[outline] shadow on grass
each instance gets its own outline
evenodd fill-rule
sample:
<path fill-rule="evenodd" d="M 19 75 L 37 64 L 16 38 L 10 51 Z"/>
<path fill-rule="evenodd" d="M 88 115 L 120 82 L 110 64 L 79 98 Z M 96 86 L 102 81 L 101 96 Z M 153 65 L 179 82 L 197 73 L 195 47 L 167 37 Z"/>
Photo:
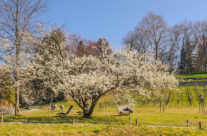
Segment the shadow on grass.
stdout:
<path fill-rule="evenodd" d="M 119 115 L 101 116 L 102 117 L 95 116 L 84 118 L 86 117 L 70 116 L 33 116 L 27 117 L 23 116 L 19 115 L 21 116 L 5 116 L 4 118 L 4 122 L 14 122 L 31 123 L 69 123 L 69 124 L 73 123 L 74 118 L 76 118 L 76 122 L 82 124 L 125 124 L 127 123 L 126 119 L 128 118 L 127 115 L 124 119 L 123 117 Z"/>

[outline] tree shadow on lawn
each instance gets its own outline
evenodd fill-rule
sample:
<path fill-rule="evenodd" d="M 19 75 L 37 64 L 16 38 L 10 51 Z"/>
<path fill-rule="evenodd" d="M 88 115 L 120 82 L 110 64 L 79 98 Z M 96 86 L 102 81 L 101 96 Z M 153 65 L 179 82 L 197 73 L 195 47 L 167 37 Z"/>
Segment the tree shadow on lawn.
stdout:
<path fill-rule="evenodd" d="M 119 115 L 111 115 L 107 116 L 100 116 L 102 117 L 96 116 L 88 117 L 86 118 L 82 117 L 78 118 L 78 121 L 82 123 L 95 124 L 123 124 L 127 123 L 126 120 L 126 119 Z"/>
<path fill-rule="evenodd" d="M 21 115 L 19 116 L 5 116 L 4 119 L 5 122 L 14 122 L 31 123 L 69 123 L 69 124 L 73 123 L 73 120 L 76 119 L 76 123 L 79 124 L 126 124 L 127 122 L 127 120 L 125 120 L 129 117 L 125 116 L 115 115 L 103 116 L 99 117 L 99 116 L 86 117 L 88 118 L 77 116 L 43 116 L 36 116 L 26 117 Z"/>

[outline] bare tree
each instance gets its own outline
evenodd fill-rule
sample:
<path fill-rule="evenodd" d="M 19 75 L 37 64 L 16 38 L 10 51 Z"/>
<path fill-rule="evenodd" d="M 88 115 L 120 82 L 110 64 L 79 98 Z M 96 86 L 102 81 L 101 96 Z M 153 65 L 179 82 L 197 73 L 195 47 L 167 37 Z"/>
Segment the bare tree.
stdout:
<path fill-rule="evenodd" d="M 169 29 L 168 43 L 167 46 L 168 44 L 167 48 L 168 52 L 167 54 L 168 60 L 167 59 L 169 70 L 169 71 L 171 74 L 174 70 L 176 66 L 176 64 L 178 60 L 178 54 L 179 56 L 178 52 L 179 48 L 180 36 L 180 27 L 176 25 L 175 26 Z"/>
<path fill-rule="evenodd" d="M 181 55 L 181 63 L 180 65 L 181 73 L 188 73 L 193 71 L 194 66 L 193 57 L 193 53 L 197 44 L 198 38 L 198 31 L 196 26 L 191 22 L 185 22 L 181 24 L 180 23 L 180 28 L 181 34 L 180 32 L 181 39 L 180 46 L 182 47 L 180 57 Z"/>
<path fill-rule="evenodd" d="M 45 5 L 44 0 L 1 0 L 0 3 L 0 45 L 1 53 L 3 54 L 1 58 L 7 65 L 9 65 L 11 72 L 17 85 L 15 88 L 15 115 L 18 115 L 20 110 L 19 109 L 20 89 L 18 84 L 19 78 L 19 71 L 22 64 L 23 59 L 22 55 L 26 50 L 26 38 L 28 34 L 29 33 L 33 32 L 34 28 L 34 22 L 35 22 L 34 18 L 42 12 L 45 7 Z"/>
<path fill-rule="evenodd" d="M 202 21 L 200 22 L 196 22 L 195 24 L 197 28 L 198 33 L 197 40 L 198 38 L 197 48 L 195 48 L 196 52 L 197 52 L 196 57 L 196 71 L 201 72 L 205 72 L 207 67 L 207 23 L 206 21 Z"/>
<path fill-rule="evenodd" d="M 146 30 L 147 34 L 148 42 L 150 46 L 151 46 L 155 53 L 155 59 L 162 59 L 162 58 L 164 55 L 165 47 L 166 37 L 166 33 L 167 25 L 162 16 L 157 15 L 153 13 L 149 12 L 142 20 L 140 24 L 140 26 Z"/>
<path fill-rule="evenodd" d="M 199 43 L 197 47 L 197 66 L 196 64 L 197 68 L 196 67 L 197 71 L 201 72 L 205 72 L 206 71 L 207 63 L 207 38 L 203 33 L 203 36 L 199 38 Z"/>
<path fill-rule="evenodd" d="M 127 35 L 124 39 L 124 43 L 129 47 L 138 51 L 142 51 L 145 52 L 148 50 L 153 50 L 155 55 L 155 59 L 159 59 L 163 61 L 164 57 L 166 54 L 166 49 L 165 45 L 167 33 L 167 25 L 162 16 L 157 15 L 151 12 L 150 12 L 144 17 L 143 17 L 141 21 L 135 29 L 131 32 L 127 34 Z"/>
<path fill-rule="evenodd" d="M 141 28 L 142 27 L 137 26 L 134 31 L 129 32 L 126 36 L 127 37 L 124 37 L 123 41 L 125 45 L 132 50 L 135 50 L 140 53 L 144 53 L 148 51 L 146 50 L 149 50 L 149 46 L 147 46 L 148 41 L 147 36 L 145 29 Z"/>

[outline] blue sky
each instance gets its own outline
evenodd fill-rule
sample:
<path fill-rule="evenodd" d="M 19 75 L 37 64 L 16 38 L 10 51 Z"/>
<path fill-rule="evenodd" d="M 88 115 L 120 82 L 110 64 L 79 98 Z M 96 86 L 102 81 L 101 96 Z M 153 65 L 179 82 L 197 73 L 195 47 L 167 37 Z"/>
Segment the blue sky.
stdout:
<path fill-rule="evenodd" d="M 163 16 L 165 21 L 167 22 L 169 26 L 179 23 L 185 20 L 192 21 L 207 20 L 207 0 L 48 0 L 48 10 L 42 14 L 41 20 L 51 25 L 57 24 L 58 25 L 64 25 L 64 28 L 71 33 L 75 33 L 79 34 L 82 38 L 86 38 L 92 40 L 96 40 L 101 37 L 105 37 L 113 46 L 123 46 L 122 39 L 128 31 L 132 30 L 147 12 L 153 12 L 156 14 Z"/>

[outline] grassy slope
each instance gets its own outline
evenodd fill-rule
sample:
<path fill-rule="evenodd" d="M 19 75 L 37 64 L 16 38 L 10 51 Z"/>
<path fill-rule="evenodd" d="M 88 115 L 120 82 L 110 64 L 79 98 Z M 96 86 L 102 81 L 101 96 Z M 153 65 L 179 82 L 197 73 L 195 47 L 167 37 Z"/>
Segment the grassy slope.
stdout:
<path fill-rule="evenodd" d="M 187 90 L 187 88 L 183 86 L 178 88 L 180 88 L 180 104 L 181 108 L 182 106 L 186 107 L 190 106 L 188 99 Z M 199 105 L 198 100 L 197 94 L 196 94 L 194 86 L 189 86 L 189 91 L 192 98 L 192 107 L 195 107 Z M 171 101 L 169 105 L 172 106 L 180 106 L 177 104 L 178 96 L 178 92 L 176 91 L 175 90 L 172 94 Z M 202 87 L 197 87 L 198 91 L 202 90 L 204 88 Z"/>
<path fill-rule="evenodd" d="M 207 78 L 207 72 L 202 72 L 204 73 L 192 73 L 180 75 L 176 75 L 177 78 Z"/>

